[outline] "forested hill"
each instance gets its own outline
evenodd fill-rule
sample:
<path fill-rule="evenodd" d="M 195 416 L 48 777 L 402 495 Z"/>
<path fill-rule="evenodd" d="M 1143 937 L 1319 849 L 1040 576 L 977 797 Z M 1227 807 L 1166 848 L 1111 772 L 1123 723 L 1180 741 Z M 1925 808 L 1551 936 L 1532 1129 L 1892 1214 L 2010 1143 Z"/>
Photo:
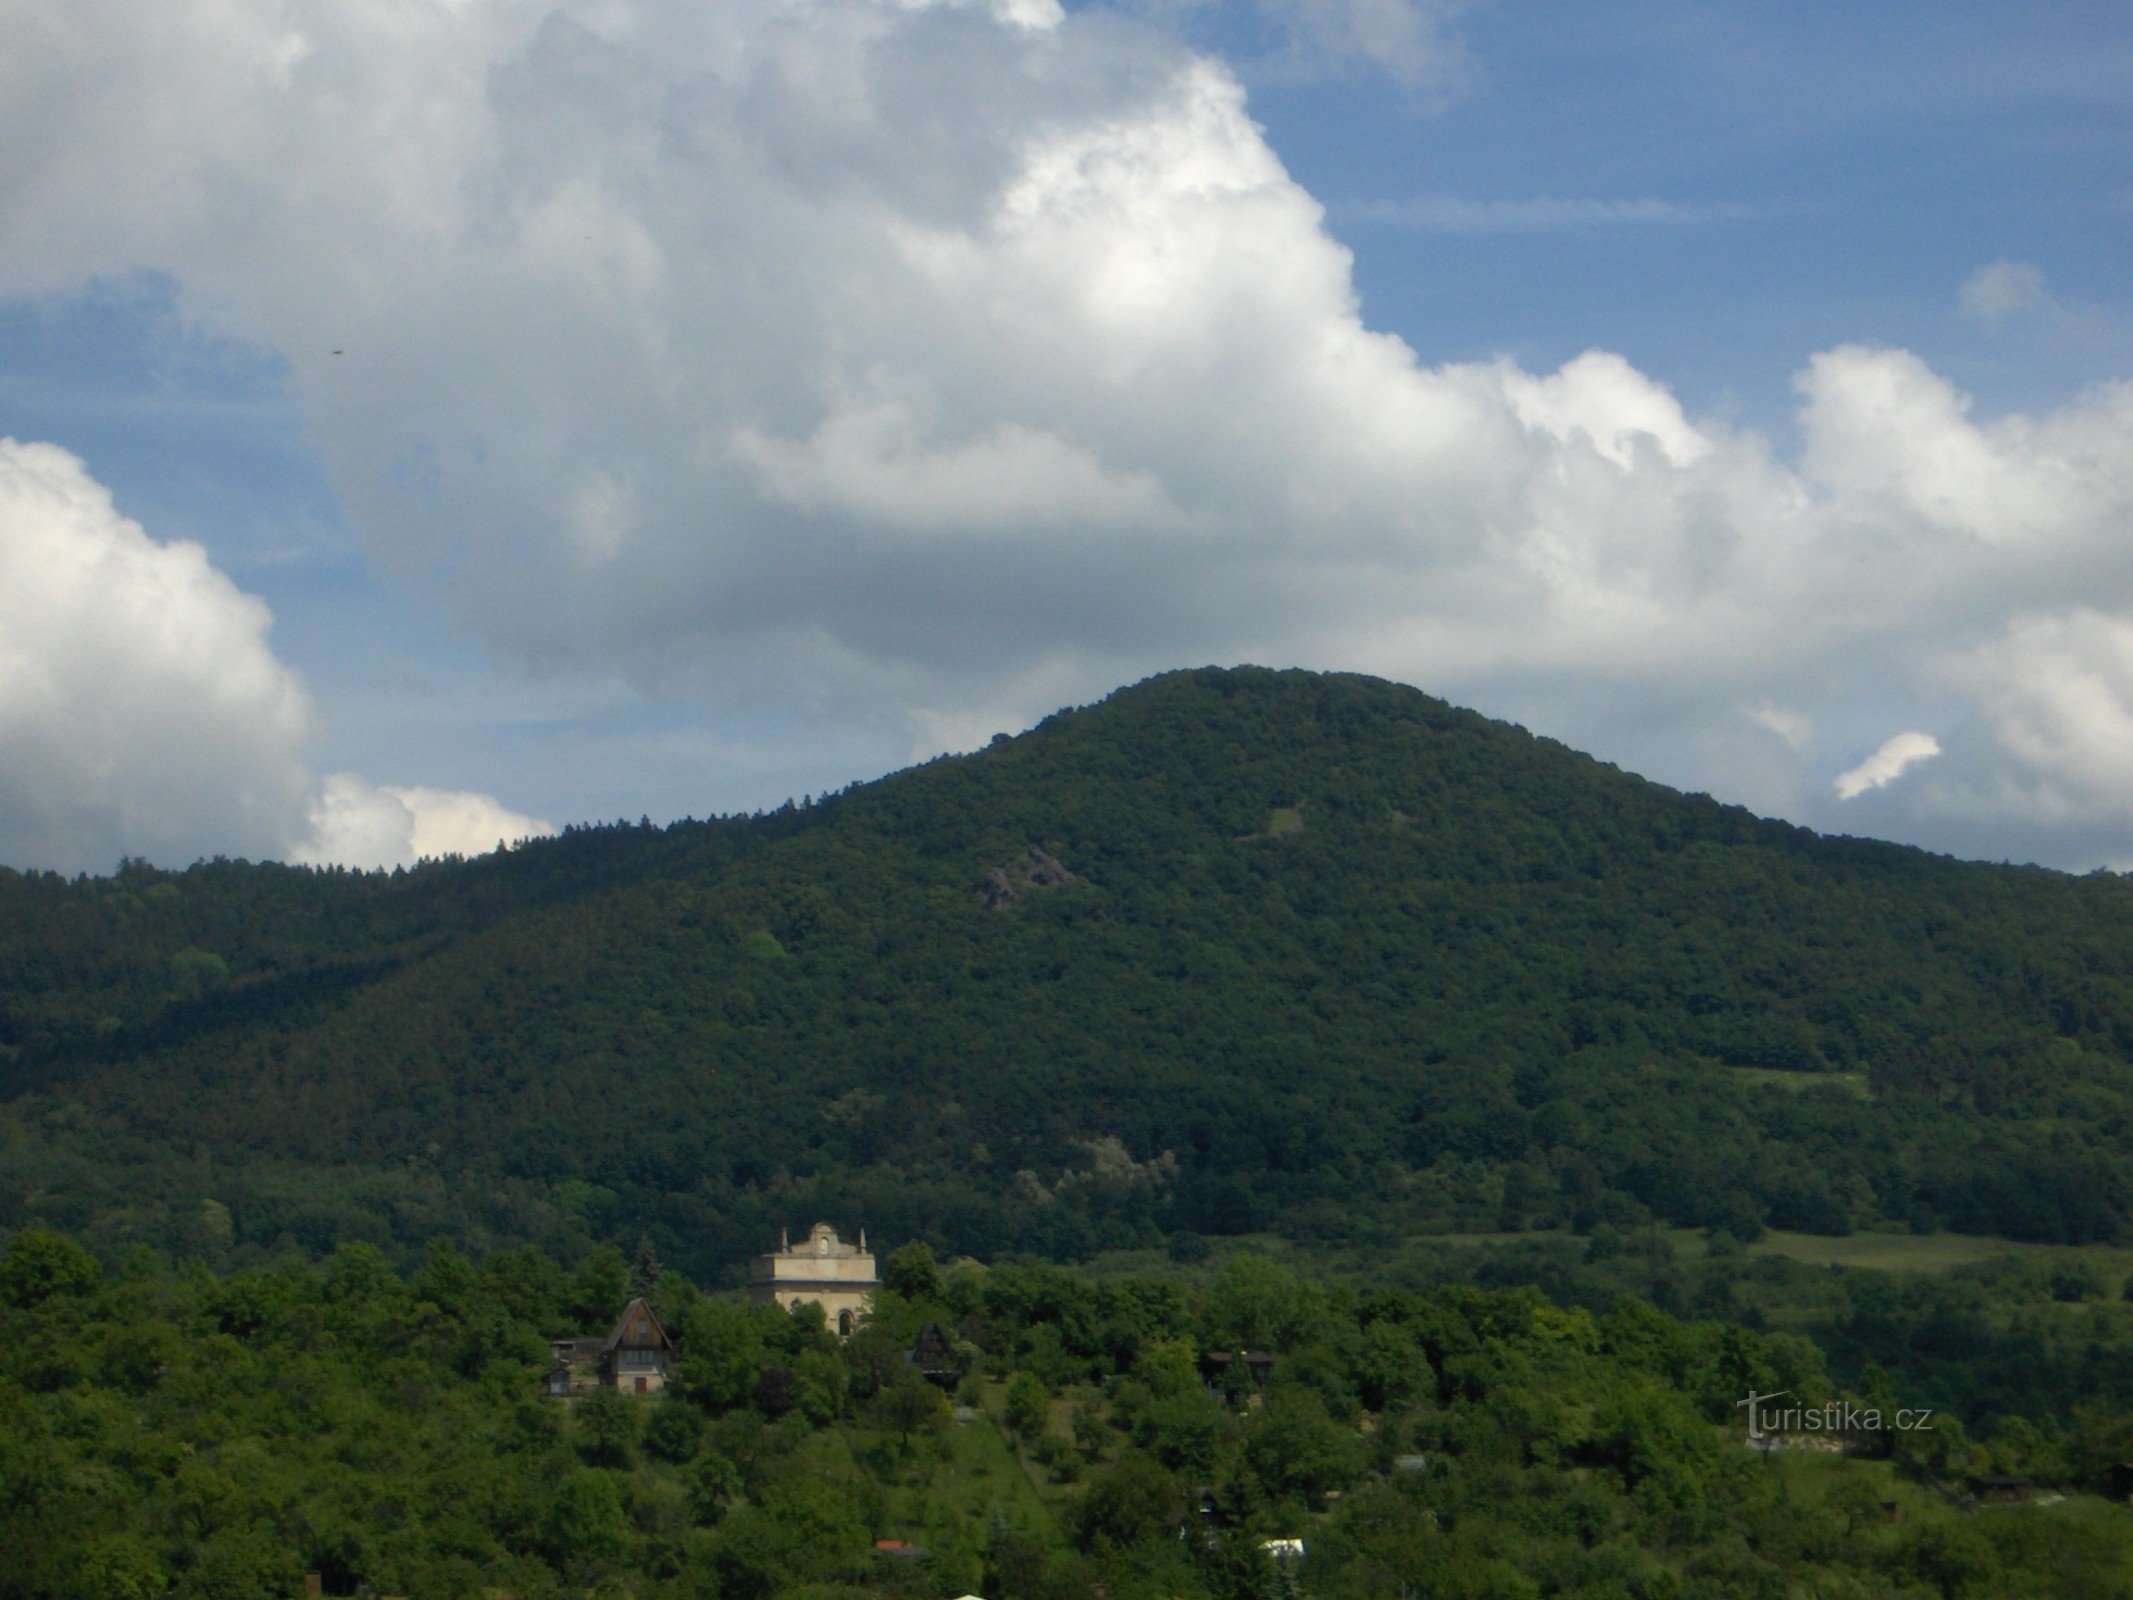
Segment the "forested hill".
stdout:
<path fill-rule="evenodd" d="M 97 1236 L 229 1249 L 369 1236 L 391 1247 L 447 1230 L 479 1242 L 653 1237 L 670 1261 L 715 1276 L 789 1222 L 836 1215 L 956 1250 L 1077 1252 L 1184 1231 L 1360 1239 L 1397 1229 L 1637 1222 L 1838 1230 L 1883 1221 L 2077 1241 L 2132 1233 L 2133 884 L 1953 861 L 1890 845 L 1826 838 L 1658 786 L 1405 688 L 1355 676 L 1209 670 L 1160 676 L 1010 739 L 765 817 L 577 831 L 491 857 L 381 877 L 218 862 L 171 874 L 132 864 L 106 880 L 0 874 L 0 1228 L 42 1219 Z"/>

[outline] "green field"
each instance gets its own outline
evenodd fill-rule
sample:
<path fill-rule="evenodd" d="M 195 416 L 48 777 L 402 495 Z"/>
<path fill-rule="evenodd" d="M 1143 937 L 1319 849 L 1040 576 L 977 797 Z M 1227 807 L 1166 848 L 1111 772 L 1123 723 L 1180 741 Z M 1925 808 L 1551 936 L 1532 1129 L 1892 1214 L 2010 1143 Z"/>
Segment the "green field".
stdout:
<path fill-rule="evenodd" d="M 2074 1260 L 2088 1264 L 2115 1285 L 2133 1275 L 2133 1248 L 2110 1245 L 2058 1246 L 1987 1236 L 1946 1233 L 1861 1232 L 1839 1237 L 1773 1230 L 1739 1249 L 1749 1260 L 1776 1256 L 1811 1267 L 1834 1267 L 1904 1274 L 1935 1274 L 1997 1260 L 2047 1267 Z M 1565 1229 L 1483 1230 L 1413 1235 L 1384 1251 L 1343 1246 L 1320 1248 L 1263 1233 L 1212 1242 L 1207 1261 L 1181 1266 L 1154 1249 L 1106 1252 L 1086 1265 L 1096 1277 L 1115 1278 L 1158 1273 L 1188 1281 L 1210 1281 L 1223 1259 L 1240 1252 L 1267 1255 L 1334 1281 L 1381 1277 L 1390 1269 L 1414 1271 L 1445 1251 L 1554 1250 L 1582 1254 L 1589 1249 L 1589 1239 Z M 1703 1230 L 1663 1226 L 1656 1231 L 1666 1259 L 1685 1265 L 1708 1259 L 1712 1246 Z M 1648 1250 L 1649 1233 L 1638 1231 L 1625 1236 L 1624 1252 L 1635 1256 Z"/>
<path fill-rule="evenodd" d="M 1940 1233 L 1862 1232 L 1838 1237 L 1772 1230 L 1742 1249 L 1749 1258 L 1780 1256 L 1807 1266 L 1852 1268 L 1897 1273 L 1937 1273 L 1998 1259 L 2048 1265 L 2075 1260 L 2087 1262 L 2115 1282 L 2133 1273 L 2133 1248 L 2107 1245 L 2065 1246 L 2038 1244 L 1998 1237 Z M 1565 1230 L 1479 1231 L 1416 1236 L 1407 1241 L 1404 1254 L 1436 1248 L 1475 1249 L 1577 1243 L 1580 1237 Z M 1668 1227 L 1657 1230 L 1670 1256 L 1681 1262 L 1701 1260 L 1711 1251 L 1707 1236 L 1699 1230 Z"/>
<path fill-rule="evenodd" d="M 2133 1268 L 2133 1248 L 2099 1245 L 2072 1247 L 2036 1244 L 1987 1236 L 1867 1232 L 1838 1237 L 1772 1231 L 1748 1248 L 1750 1255 L 1780 1255 L 1807 1265 L 1858 1268 L 1902 1273 L 1941 1272 L 2002 1257 L 2049 1265 L 2077 1259 L 2091 1264 L 2114 1281 L 2122 1281 Z M 1683 1251 L 1702 1248 L 1701 1236 L 1676 1234 L 1674 1242 Z"/>
<path fill-rule="evenodd" d="M 1017 1448 L 1004 1422 L 1006 1382 L 984 1382 L 976 1417 L 939 1433 L 925 1448 L 902 1453 L 878 1447 L 869 1456 L 857 1443 L 858 1431 L 847 1428 L 855 1462 L 865 1457 L 885 1486 L 883 1527 L 908 1542 L 944 1549 L 967 1543 L 999 1520 L 1024 1529 L 1051 1526 L 1067 1501 L 1055 1488 L 1049 1475 Z"/>
<path fill-rule="evenodd" d="M 1817 1088 L 1837 1088 L 1857 1100 L 1865 1101 L 1873 1099 L 1868 1074 L 1863 1071 L 1834 1071 L 1814 1072 L 1746 1066 L 1717 1068 L 1738 1084 L 1755 1088 L 1776 1088 L 1794 1094 Z"/>

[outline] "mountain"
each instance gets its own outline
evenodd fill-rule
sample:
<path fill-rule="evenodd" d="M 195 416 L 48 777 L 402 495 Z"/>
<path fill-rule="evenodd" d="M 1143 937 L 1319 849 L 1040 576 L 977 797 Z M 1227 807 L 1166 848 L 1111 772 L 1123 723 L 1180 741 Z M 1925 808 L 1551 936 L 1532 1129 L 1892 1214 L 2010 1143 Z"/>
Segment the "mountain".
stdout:
<path fill-rule="evenodd" d="M 1751 1233 L 1765 1223 L 1825 1232 L 1890 1223 L 2078 1242 L 2133 1233 L 2133 884 L 1957 861 L 1887 844 L 1825 837 L 1660 786 L 1407 688 L 1356 676 L 1213 669 L 1161 675 L 1011 738 L 766 816 L 580 829 L 481 859 L 371 875 L 214 861 L 174 874 L 131 862 L 107 879 L 0 873 L 0 1228 L 43 1219 L 99 1238 L 214 1250 L 455 1233 L 476 1243 L 652 1238 L 669 1261 L 714 1277 L 789 1222 L 830 1214 L 956 1250 L 1076 1253 L 1190 1231 L 1363 1241 L 1412 1230 L 1671 1221 Z"/>

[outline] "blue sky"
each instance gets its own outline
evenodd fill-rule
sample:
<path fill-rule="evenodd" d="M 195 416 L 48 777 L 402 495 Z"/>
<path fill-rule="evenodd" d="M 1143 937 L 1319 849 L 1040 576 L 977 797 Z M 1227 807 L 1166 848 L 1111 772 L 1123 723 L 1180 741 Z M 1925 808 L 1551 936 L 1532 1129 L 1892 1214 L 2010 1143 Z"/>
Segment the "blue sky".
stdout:
<path fill-rule="evenodd" d="M 894 6 L 863 0 L 703 9 L 655 0 L 486 0 L 459 7 L 171 5 L 152 38 L 117 0 L 0 0 L 20 60 L 0 112 L 0 435 L 65 452 L 0 463 L 0 545 L 18 600 L 1 606 L 0 862 L 77 870 L 219 852 L 375 863 L 568 820 L 748 809 L 888 770 L 1169 666 L 1244 660 L 1382 671 L 1658 777 L 1825 828 L 2071 867 L 2133 863 L 2133 398 L 2132 38 L 2111 6 L 1326 3 Z"/>
<path fill-rule="evenodd" d="M 1340 81 L 1255 85 L 1253 108 L 1294 175 L 1332 208 L 1335 228 L 1353 249 L 1366 315 L 1441 359 L 1511 353 L 1531 368 L 1551 367 L 1593 345 L 1619 351 L 1669 384 L 1696 412 L 1723 407 L 1776 432 L 1790 427 L 1790 379 L 1805 354 L 1851 340 L 1908 347 L 1992 408 L 2050 405 L 2088 382 L 2126 375 L 2125 252 L 2133 237 L 2133 169 L 2127 162 L 2133 72 L 2123 15 L 2103 6 L 1661 4 L 1632 7 L 1538 4 L 1474 7 L 1456 23 L 1467 61 L 1444 98 Z M 2116 337 L 2098 340 L 2031 325 L 1992 331 L 1959 314 L 1959 287 L 1983 265 L 2007 258 L 2033 263 L 2067 302 L 2117 314 Z M 1417 221 L 1372 223 L 1406 203 Z"/>

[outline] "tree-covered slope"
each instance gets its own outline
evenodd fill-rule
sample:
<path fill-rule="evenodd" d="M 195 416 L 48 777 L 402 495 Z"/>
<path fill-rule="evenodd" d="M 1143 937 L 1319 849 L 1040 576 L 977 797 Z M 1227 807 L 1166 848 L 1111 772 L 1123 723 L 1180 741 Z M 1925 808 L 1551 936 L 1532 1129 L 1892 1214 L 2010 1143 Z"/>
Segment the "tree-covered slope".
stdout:
<path fill-rule="evenodd" d="M 2127 1230 L 2133 892 L 2123 880 L 1961 863 L 1894 846 L 1825 838 L 1657 786 L 1410 690 L 1364 678 L 1245 670 L 1164 675 L 996 744 L 768 817 L 594 831 L 390 878 L 211 863 L 184 874 L 0 881 L 9 1081 L 17 1095 L 9 1215 L 184 1229 L 207 1198 L 229 1205 L 240 1238 L 450 1225 L 499 1238 L 652 1230 L 679 1261 L 727 1263 L 806 1206 L 840 1204 L 962 1248 L 1080 1250 L 1181 1229 L 1365 1236 L 1378 1228 L 1635 1220 L 1836 1230 L 1881 1219 L 2077 1241 Z"/>
<path fill-rule="evenodd" d="M 812 1318 L 700 1293 L 679 1274 L 641 1276 L 681 1353 L 662 1395 L 541 1396 L 549 1337 L 605 1323 L 633 1284 L 620 1253 L 593 1251 L 569 1275 L 533 1250 L 472 1261 L 441 1245 L 404 1277 L 370 1246 L 219 1276 L 129 1249 L 109 1276 L 71 1239 L 29 1229 L 0 1255 L 0 1600 L 270 1600 L 302 1594 L 307 1571 L 325 1593 L 550 1600 L 919 1600 L 975 1592 L 1016 1600 L 1251 1600 L 1299 1591 L 1326 1600 L 1425 1594 L 1457 1600 L 1759 1600 L 1773 1595 L 2067 1597 L 2122 1596 L 2133 1579 L 2133 1512 L 2103 1497 L 2128 1435 L 2123 1412 L 2093 1406 L 2063 1424 L 2006 1419 L 1987 1445 L 1880 1374 L 1857 1386 L 1834 1382 L 1807 1340 L 1668 1316 L 1631 1297 L 1595 1314 L 1523 1290 L 1331 1291 L 1247 1251 L 1192 1285 L 1165 1277 L 1103 1282 L 1049 1265 L 936 1266 L 922 1245 L 897 1252 L 865 1328 L 840 1342 Z M 1740 1396 L 1750 1390 L 1824 1417 L 1847 1406 L 1863 1456 L 1744 1449 Z M 1964 1477 L 2016 1471 L 2052 1492 L 2028 1505 L 1971 1510 Z M 927 1322 L 953 1330 L 952 1402 L 904 1359 Z M 1260 1375 L 1233 1361 L 1210 1387 L 1198 1357 L 1242 1346 L 1270 1356 Z M 1303 1541 L 1301 1564 L 1282 1570 L 1264 1553 L 1268 1539 Z"/>

